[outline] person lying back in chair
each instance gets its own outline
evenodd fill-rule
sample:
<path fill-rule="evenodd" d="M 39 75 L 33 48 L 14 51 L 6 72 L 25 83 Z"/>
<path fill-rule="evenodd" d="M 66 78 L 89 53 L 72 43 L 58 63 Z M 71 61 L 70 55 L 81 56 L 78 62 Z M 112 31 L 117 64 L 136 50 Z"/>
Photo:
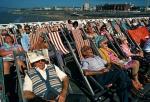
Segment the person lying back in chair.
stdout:
<path fill-rule="evenodd" d="M 39 55 L 38 56 L 35 52 L 34 54 L 33 52 L 32 59 L 30 59 L 30 63 L 32 64 L 33 68 L 29 69 L 25 77 L 24 86 L 23 88 L 24 92 L 24 97 L 30 102 L 65 102 L 67 93 L 69 80 L 66 74 L 63 72 L 56 66 L 50 63 L 48 65 L 47 62 L 44 57 L 45 56 Z"/>
<path fill-rule="evenodd" d="M 117 39 L 119 44 L 120 44 L 120 46 L 127 57 L 131 57 L 135 56 L 144 57 L 143 54 L 143 52 L 139 50 L 138 49 L 137 53 L 133 53 L 131 52 L 131 48 L 129 47 L 128 42 L 126 37 L 121 37 L 123 38 L 119 38 Z"/>
<path fill-rule="evenodd" d="M 128 102 L 128 92 L 130 88 L 131 82 L 131 81 L 126 73 L 122 70 L 121 69 L 109 66 L 108 67 L 104 66 L 108 63 L 106 61 L 102 59 L 98 56 L 94 55 L 92 49 L 88 46 L 84 46 L 81 50 L 81 52 L 84 58 L 81 62 L 83 71 L 86 76 L 92 76 L 90 75 L 94 76 L 94 77 L 98 82 L 104 86 L 109 87 L 115 83 L 115 85 L 116 83 L 118 87 L 117 89 L 117 93 L 120 99 L 120 102 Z"/>
<path fill-rule="evenodd" d="M 16 60 L 16 63 L 21 72 L 23 72 L 23 71 L 26 67 L 26 66 L 22 59 L 22 56 L 14 56 L 13 52 L 14 54 L 14 51 L 17 55 L 18 54 L 23 52 L 23 48 L 19 44 L 15 43 L 13 37 L 10 35 L 6 34 L 4 38 L 4 42 L 3 46 L 0 47 L 0 55 L 3 59 L 3 68 L 4 78 L 5 88 L 5 92 L 11 101 L 12 102 L 12 100 L 11 100 L 13 97 L 14 93 L 12 93 L 12 82 L 13 76 L 11 72 L 13 71 L 11 71 L 12 69 L 10 68 L 13 68 Z"/>
<path fill-rule="evenodd" d="M 120 66 L 120 68 L 124 69 L 128 69 L 131 68 L 132 70 L 132 79 L 133 79 L 132 81 L 136 87 L 134 87 L 138 90 L 142 89 L 144 87 L 142 87 L 143 85 L 139 82 L 138 77 L 139 65 L 139 61 L 130 59 L 125 60 L 127 59 L 120 59 L 114 51 L 108 47 L 107 43 L 108 41 L 106 37 L 105 36 L 101 36 L 101 39 L 99 41 L 99 48 L 100 46 L 99 50 L 100 54 L 104 60 L 105 59 L 108 63 L 113 63 Z"/>

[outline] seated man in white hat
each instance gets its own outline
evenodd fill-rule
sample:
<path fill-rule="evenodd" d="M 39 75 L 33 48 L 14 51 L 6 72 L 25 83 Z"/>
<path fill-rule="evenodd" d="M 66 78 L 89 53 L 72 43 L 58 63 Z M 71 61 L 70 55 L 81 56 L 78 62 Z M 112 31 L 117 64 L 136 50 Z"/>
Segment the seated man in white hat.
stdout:
<path fill-rule="evenodd" d="M 32 68 L 28 70 L 28 71 L 25 77 L 23 89 L 24 93 L 24 97 L 30 102 L 30 101 L 35 102 L 55 102 L 57 100 L 59 102 L 65 102 L 68 89 L 68 86 L 69 80 L 66 74 L 63 72 L 56 66 L 50 63 L 48 64 L 43 55 L 37 55 L 37 53 L 32 53 L 31 57 L 30 55 L 28 56 L 31 64 L 32 66 Z M 31 58 L 33 59 L 30 59 Z"/>

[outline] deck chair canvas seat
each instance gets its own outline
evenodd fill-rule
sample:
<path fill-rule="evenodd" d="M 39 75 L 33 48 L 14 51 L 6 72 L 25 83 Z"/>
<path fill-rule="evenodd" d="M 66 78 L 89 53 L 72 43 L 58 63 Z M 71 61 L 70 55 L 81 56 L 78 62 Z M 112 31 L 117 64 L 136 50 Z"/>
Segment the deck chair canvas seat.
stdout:
<path fill-rule="evenodd" d="M 49 38 L 50 40 L 56 48 L 56 50 L 61 52 L 63 54 L 68 54 L 69 52 L 65 47 L 63 44 L 61 39 L 59 35 L 59 32 L 51 32 L 47 35 L 49 35 Z"/>
<path fill-rule="evenodd" d="M 82 55 L 80 51 L 81 50 L 81 46 L 82 47 L 85 45 L 90 45 L 90 43 L 88 39 L 86 40 L 83 39 L 83 35 L 81 30 L 79 28 L 75 28 L 77 29 L 72 30 L 72 34 L 75 41 L 76 47 L 79 57 L 80 58 L 82 59 Z"/>
<path fill-rule="evenodd" d="M 149 32 L 147 28 L 145 27 L 139 27 L 136 29 L 132 30 L 128 30 L 129 34 L 134 41 L 139 45 L 143 42 L 141 41 L 145 41 L 146 37 L 149 36 Z"/>

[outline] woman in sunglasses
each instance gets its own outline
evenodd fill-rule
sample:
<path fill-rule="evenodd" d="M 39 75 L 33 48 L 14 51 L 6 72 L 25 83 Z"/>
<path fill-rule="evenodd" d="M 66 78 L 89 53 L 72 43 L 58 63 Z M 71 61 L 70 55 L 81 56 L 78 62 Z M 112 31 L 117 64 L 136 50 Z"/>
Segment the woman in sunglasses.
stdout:
<path fill-rule="evenodd" d="M 132 80 L 133 84 L 137 90 L 139 90 L 143 88 L 142 85 L 138 79 L 139 63 L 139 61 L 135 60 L 127 59 L 129 60 L 124 59 L 120 59 L 116 53 L 111 49 L 108 47 L 107 42 L 107 38 L 105 36 L 101 36 L 101 40 L 99 42 L 99 51 L 103 59 L 104 59 L 109 63 L 113 63 L 120 66 L 120 68 L 124 69 L 128 69 L 131 68 L 132 70 Z"/>

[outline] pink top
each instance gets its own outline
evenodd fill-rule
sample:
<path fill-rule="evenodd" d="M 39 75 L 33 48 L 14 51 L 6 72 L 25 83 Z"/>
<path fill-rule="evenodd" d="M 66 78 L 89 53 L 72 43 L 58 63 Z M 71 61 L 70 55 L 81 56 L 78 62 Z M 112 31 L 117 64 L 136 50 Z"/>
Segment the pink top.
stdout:
<path fill-rule="evenodd" d="M 108 50 L 107 49 L 108 55 L 113 63 L 114 62 L 121 60 L 112 52 L 113 51 Z"/>
<path fill-rule="evenodd" d="M 120 45 L 124 53 L 129 57 L 133 55 L 130 50 L 129 46 L 125 44 L 122 44 Z"/>
<path fill-rule="evenodd" d="M 130 60 L 130 59 L 126 61 L 121 60 L 111 51 L 106 50 L 108 51 L 108 54 L 112 62 L 116 62 L 124 64 L 124 68 L 126 69 L 131 68 L 133 63 L 135 63 L 134 60 Z"/>

